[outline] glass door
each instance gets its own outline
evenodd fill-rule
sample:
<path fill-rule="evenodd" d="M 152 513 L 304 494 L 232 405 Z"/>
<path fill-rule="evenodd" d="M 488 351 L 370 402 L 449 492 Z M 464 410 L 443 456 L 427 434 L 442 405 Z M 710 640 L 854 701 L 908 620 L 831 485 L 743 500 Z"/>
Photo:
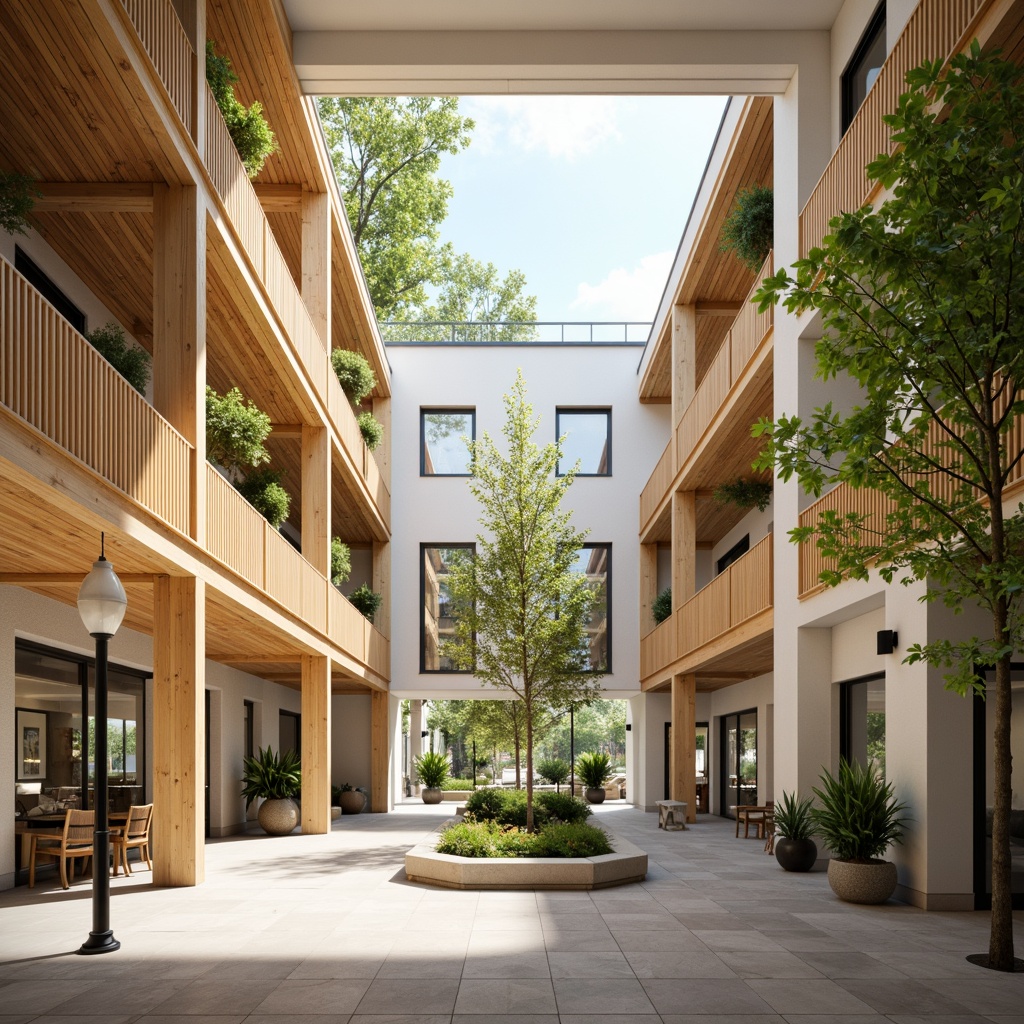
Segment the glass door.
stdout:
<path fill-rule="evenodd" d="M 723 796 L 721 815 L 735 818 L 734 807 L 739 806 L 757 806 L 757 713 L 755 708 L 746 711 L 725 716 L 721 719 L 721 746 L 723 753 L 721 768 L 721 789 Z"/>

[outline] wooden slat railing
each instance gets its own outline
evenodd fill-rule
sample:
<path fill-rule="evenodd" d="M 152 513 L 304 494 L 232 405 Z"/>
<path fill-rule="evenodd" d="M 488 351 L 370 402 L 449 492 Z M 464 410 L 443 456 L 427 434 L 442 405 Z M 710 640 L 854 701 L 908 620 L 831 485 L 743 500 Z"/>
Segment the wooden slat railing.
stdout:
<path fill-rule="evenodd" d="M 641 679 L 647 678 L 773 606 L 772 538 L 770 534 L 715 578 L 667 619 L 641 640 Z"/>
<path fill-rule="evenodd" d="M 675 439 L 673 435 L 668 442 L 640 496 L 640 517 L 641 531 L 645 532 L 671 485 L 676 472 Z"/>
<path fill-rule="evenodd" d="M 267 521 L 213 466 L 207 463 L 207 517 L 206 544 L 208 552 L 259 589 L 263 589 L 265 577 L 263 532 Z"/>
<path fill-rule="evenodd" d="M 5 259 L 0 258 L 0 403 L 167 524 L 185 534 L 189 529 L 189 470 L 192 447 Z"/>
<path fill-rule="evenodd" d="M 800 255 L 805 256 L 813 246 L 819 245 L 828 230 L 829 221 L 840 213 L 855 211 L 869 201 L 873 192 L 865 172 L 866 165 L 878 155 L 891 150 L 889 128 L 881 120 L 882 115 L 895 112 L 900 94 L 905 90 L 905 73 L 926 59 L 946 58 L 950 56 L 986 0 L 921 0 L 886 60 L 876 80 L 800 215 L 799 221 Z"/>
<path fill-rule="evenodd" d="M 327 592 L 327 608 L 330 631 L 333 641 L 351 653 L 375 671 L 386 678 L 390 677 L 390 641 L 359 612 L 351 604 L 335 587 L 331 586 Z"/>
<path fill-rule="evenodd" d="M 121 0 L 123 5 L 173 104 L 189 135 L 193 132 L 193 106 L 195 54 L 171 4 L 164 0 Z"/>

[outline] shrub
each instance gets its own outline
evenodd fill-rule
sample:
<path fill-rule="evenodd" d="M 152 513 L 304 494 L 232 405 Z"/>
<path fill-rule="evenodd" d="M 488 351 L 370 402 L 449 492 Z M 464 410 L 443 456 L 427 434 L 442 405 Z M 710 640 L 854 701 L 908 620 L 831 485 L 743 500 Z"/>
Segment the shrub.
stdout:
<path fill-rule="evenodd" d="M 298 794 L 301 783 L 300 761 L 298 756 L 293 750 L 277 755 L 269 746 L 258 751 L 258 756 L 243 758 L 243 789 L 241 794 L 246 800 L 246 809 L 257 799 L 277 799 L 293 797 Z"/>
<path fill-rule="evenodd" d="M 467 798 L 465 806 L 466 810 L 466 817 L 478 821 L 494 821 L 498 819 L 504 805 L 504 793 L 502 789 L 489 787 L 478 789 Z"/>
<path fill-rule="evenodd" d="M 32 178 L 16 172 L 0 171 L 0 228 L 9 234 L 26 234 L 27 222 L 26 218 L 33 208 L 36 199 L 42 195 Z"/>
<path fill-rule="evenodd" d="M 737 194 L 734 204 L 723 226 L 720 242 L 721 251 L 733 251 L 739 260 L 749 269 L 756 272 L 760 269 L 773 245 L 774 216 L 772 188 L 755 184 L 750 188 L 741 189 Z"/>
<path fill-rule="evenodd" d="M 416 771 L 421 782 L 426 788 L 438 788 L 442 787 L 450 771 L 450 764 L 446 754 L 438 752 L 426 752 L 415 759 Z"/>
<path fill-rule="evenodd" d="M 441 787 L 445 791 L 458 791 L 469 790 L 473 788 L 473 780 L 466 778 L 447 778 Z"/>
<path fill-rule="evenodd" d="M 552 857 L 586 857 L 597 856 L 614 852 L 606 834 L 597 827 L 581 823 L 553 823 L 545 826 L 537 837 L 539 852 L 534 855 Z"/>
<path fill-rule="evenodd" d="M 603 830 L 584 824 L 549 824 L 542 831 L 532 834 L 515 827 L 508 827 L 492 821 L 465 821 L 443 830 L 436 847 L 437 852 L 458 856 L 478 858 L 513 857 L 586 857 L 614 852 Z"/>
<path fill-rule="evenodd" d="M 788 793 L 784 791 L 781 800 L 774 809 L 774 821 L 777 834 L 783 838 L 793 840 L 810 839 L 815 830 L 812 814 L 812 798 L 799 799 L 796 793 Z"/>
<path fill-rule="evenodd" d="M 445 829 L 441 834 L 436 847 L 436 852 L 458 856 L 479 858 L 496 856 L 495 847 L 496 838 L 500 831 L 500 826 L 490 823 L 463 822 Z"/>
<path fill-rule="evenodd" d="M 492 788 L 480 788 L 468 797 L 466 803 L 466 818 L 478 821 L 493 821 L 505 826 L 521 828 L 526 828 L 526 790 Z M 581 822 L 592 813 L 585 802 L 569 795 L 550 792 L 534 793 L 534 825 L 540 827 L 555 819 L 565 822 Z"/>
<path fill-rule="evenodd" d="M 270 417 L 251 401 L 247 402 L 237 387 L 232 387 L 223 397 L 207 385 L 206 394 L 206 443 L 207 459 L 229 470 L 257 466 L 269 462 L 270 457 L 263 443 L 272 431 Z"/>
<path fill-rule="evenodd" d="M 656 623 L 661 623 L 670 617 L 672 613 L 672 592 L 671 587 L 666 587 L 657 596 L 652 604 L 651 608 L 653 617 Z"/>
<path fill-rule="evenodd" d="M 611 762 L 608 754 L 596 753 L 583 753 L 578 756 L 576 764 L 576 774 L 580 777 L 581 781 L 586 788 L 595 789 L 602 788 L 611 774 Z"/>
<path fill-rule="evenodd" d="M 370 362 L 360 353 L 338 348 L 331 352 L 331 363 L 342 390 L 353 404 L 357 405 L 372 392 L 378 382 Z"/>
<path fill-rule="evenodd" d="M 330 555 L 331 562 L 330 569 L 331 582 L 337 586 L 347 581 L 351 574 L 351 557 L 350 548 L 337 537 L 332 537 Z"/>
<path fill-rule="evenodd" d="M 280 472 L 269 469 L 252 470 L 236 487 L 245 499 L 277 530 L 287 518 L 290 508 L 291 497 L 280 484 Z"/>
<path fill-rule="evenodd" d="M 86 337 L 93 346 L 139 393 L 144 395 L 150 378 L 151 366 L 151 357 L 144 349 L 128 344 L 123 328 L 113 322 L 109 322 L 103 327 L 88 333 Z"/>
<path fill-rule="evenodd" d="M 381 594 L 372 590 L 368 585 L 364 583 L 349 595 L 348 599 L 352 605 L 372 623 L 375 615 L 379 608 L 383 599 Z"/>
<path fill-rule="evenodd" d="M 371 412 L 365 411 L 357 415 L 357 423 L 362 437 L 368 448 L 372 451 L 378 447 L 383 438 L 383 426 Z"/>
<path fill-rule="evenodd" d="M 571 767 L 568 762 L 560 758 L 550 758 L 539 761 L 536 768 L 537 774 L 542 778 L 558 787 L 568 779 Z"/>
<path fill-rule="evenodd" d="M 593 813 L 590 806 L 583 800 L 568 794 L 542 792 L 534 795 L 535 815 L 538 809 L 543 809 L 551 818 L 563 823 L 581 823 Z"/>
<path fill-rule="evenodd" d="M 232 69 L 230 59 L 225 55 L 216 53 L 214 40 L 206 40 L 206 78 L 223 117 L 234 145 L 249 177 L 256 177 L 264 165 L 268 157 L 279 149 L 275 136 L 262 112 L 262 105 L 255 101 L 248 109 L 236 99 L 234 88 L 238 78 Z"/>

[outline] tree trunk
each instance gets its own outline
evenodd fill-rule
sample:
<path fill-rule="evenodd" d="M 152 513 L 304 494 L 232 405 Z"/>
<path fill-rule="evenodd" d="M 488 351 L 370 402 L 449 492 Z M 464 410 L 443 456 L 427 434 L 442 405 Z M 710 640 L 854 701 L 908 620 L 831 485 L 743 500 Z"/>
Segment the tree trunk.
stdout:
<path fill-rule="evenodd" d="M 515 756 L 515 783 L 516 789 L 521 789 L 521 769 L 520 764 L 521 752 L 521 748 L 519 730 L 517 729 L 514 736 Z"/>
<path fill-rule="evenodd" d="M 996 970 L 1013 971 L 1014 956 L 1009 828 L 1009 814 L 1011 803 L 1011 705 L 1012 699 L 1010 677 L 1011 654 L 1007 653 L 995 664 L 995 721 L 993 739 L 993 788 L 992 849 L 992 899 L 989 966 Z M 997 606 L 995 617 L 997 643 L 1006 641 L 1006 602 L 1002 599 Z"/>
<path fill-rule="evenodd" d="M 534 833 L 533 806 L 532 802 L 533 794 L 533 728 L 532 707 L 527 703 L 525 707 L 527 776 L 526 787 L 527 799 L 526 822 L 528 832 Z"/>

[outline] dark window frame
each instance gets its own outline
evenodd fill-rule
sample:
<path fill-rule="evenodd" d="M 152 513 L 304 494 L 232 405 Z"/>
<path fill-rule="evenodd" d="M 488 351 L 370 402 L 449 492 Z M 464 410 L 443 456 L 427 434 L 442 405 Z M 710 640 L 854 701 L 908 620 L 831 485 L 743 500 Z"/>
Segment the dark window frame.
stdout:
<path fill-rule="evenodd" d="M 608 406 L 598 407 L 557 406 L 555 412 L 555 439 L 556 443 L 566 432 L 561 428 L 561 417 L 576 415 L 605 415 L 607 424 L 606 437 L 606 471 L 595 473 L 580 472 L 575 475 L 579 477 L 610 478 L 613 474 L 612 449 L 613 440 L 612 429 L 612 407 Z M 561 470 L 560 461 L 556 465 L 556 477 L 562 477 L 567 474 Z"/>
<path fill-rule="evenodd" d="M 886 18 L 886 0 L 881 0 L 868 22 L 861 37 L 841 75 L 841 136 L 846 134 L 870 89 L 857 102 L 853 92 L 854 78 L 861 69 L 864 61 L 877 43 L 880 35 L 885 46 Z"/>
<path fill-rule="evenodd" d="M 243 709 L 245 713 L 243 721 L 244 725 L 243 746 L 243 756 L 248 757 L 254 756 L 256 752 L 255 745 L 255 725 L 254 721 L 255 713 L 255 702 L 247 699 L 243 699 Z"/>
<path fill-rule="evenodd" d="M 302 750 L 301 713 L 282 708 L 279 708 L 279 717 L 278 721 L 280 730 L 280 719 L 286 717 L 296 719 L 295 731 L 297 748 L 295 751 L 301 761 Z M 278 754 L 282 757 L 285 751 L 279 749 Z M 280 746 L 280 731 L 279 732 L 279 748 Z"/>
<path fill-rule="evenodd" d="M 15 270 L 23 276 L 80 334 L 85 335 L 87 323 L 86 315 L 52 279 L 20 246 L 15 245 Z"/>
<path fill-rule="evenodd" d="M 476 437 L 476 407 L 461 406 L 447 407 L 428 407 L 424 406 L 420 408 L 419 427 L 420 444 L 419 453 L 419 476 L 428 478 L 439 477 L 461 477 L 465 478 L 474 476 L 472 471 L 461 473 L 450 473 L 426 472 L 426 438 L 425 417 L 430 414 L 449 413 L 468 414 L 472 421 L 471 438 L 475 443 Z M 472 459 L 467 451 L 467 456 Z"/>
<path fill-rule="evenodd" d="M 735 821 L 736 814 L 729 814 L 729 806 L 726 800 L 728 790 L 729 767 L 726 762 L 728 722 L 735 718 L 737 735 L 742 731 L 741 720 L 745 715 L 753 714 L 755 718 L 754 730 L 759 742 L 761 725 L 757 706 L 723 714 L 719 719 L 719 734 L 720 754 L 719 758 L 720 802 L 720 816 Z M 737 806 L 752 806 L 739 803 L 741 775 L 740 771 L 741 745 L 737 743 L 736 751 L 737 755 L 736 767 L 737 771 Z M 755 772 L 754 781 L 755 793 L 759 792 L 760 772 L 760 765 L 755 745 Z"/>
<path fill-rule="evenodd" d="M 853 696 L 852 687 L 857 685 L 886 679 L 885 671 L 881 671 L 843 680 L 838 684 L 840 688 L 839 723 L 840 747 L 840 758 L 850 761 L 850 744 L 851 702 Z"/>
<path fill-rule="evenodd" d="M 426 580 L 425 565 L 425 550 L 430 549 L 463 549 L 470 550 L 475 558 L 476 542 L 421 542 L 419 546 L 419 585 L 417 598 L 419 623 L 419 674 L 436 675 L 472 675 L 476 669 L 464 669 L 444 668 L 430 669 L 426 668 L 425 649 L 426 637 L 424 597 Z"/>
<path fill-rule="evenodd" d="M 716 560 L 716 577 L 737 561 L 751 549 L 749 532 Z"/>

